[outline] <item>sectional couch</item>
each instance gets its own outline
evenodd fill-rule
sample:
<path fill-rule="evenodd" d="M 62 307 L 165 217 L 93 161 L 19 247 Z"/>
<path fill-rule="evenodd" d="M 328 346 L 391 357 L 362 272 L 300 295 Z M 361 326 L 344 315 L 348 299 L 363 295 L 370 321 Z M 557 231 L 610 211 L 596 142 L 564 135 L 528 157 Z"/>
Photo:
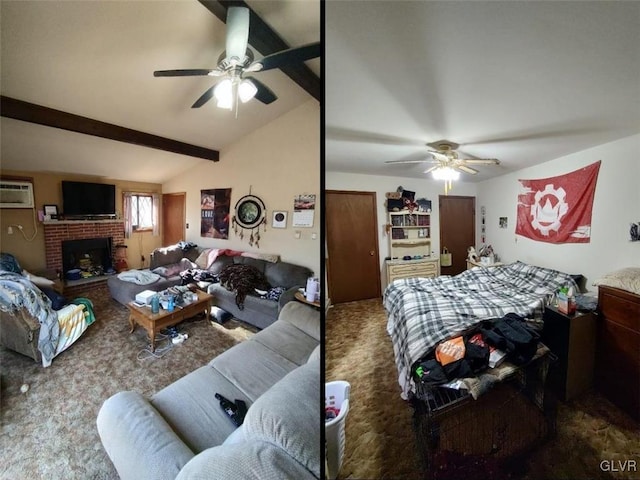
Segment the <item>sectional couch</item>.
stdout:
<path fill-rule="evenodd" d="M 230 313 L 236 318 L 262 329 L 267 327 L 276 321 L 284 305 L 293 300 L 296 290 L 305 286 L 308 278 L 314 273 L 306 267 L 276 260 L 272 261 L 240 255 L 239 252 L 221 253 L 210 263 L 202 263 L 201 256 L 208 250 L 196 247 L 185 251 L 178 245 L 153 250 L 150 260 L 150 270 L 161 275 L 157 282 L 145 285 L 124 281 L 115 276 L 108 279 L 108 287 L 113 298 L 125 305 L 134 299 L 136 294 L 145 290 L 161 291 L 172 286 L 181 284 L 180 272 L 190 268 L 203 268 L 213 274 L 219 274 L 226 266 L 234 264 L 250 265 L 258 270 L 272 287 L 283 287 L 283 292 L 277 301 L 272 300 L 255 295 L 248 295 L 243 303 L 242 310 L 236 303 L 236 293 L 219 284 L 213 284 L 208 287 L 208 292 L 214 296 L 214 305 Z"/>
<path fill-rule="evenodd" d="M 148 400 L 136 392 L 121 392 L 105 401 L 97 417 L 98 431 L 105 449 L 122 480 L 207 479 L 319 479 L 324 456 L 320 436 L 320 316 L 318 311 L 298 302 L 289 302 L 282 310 L 277 321 L 248 340 L 233 347 L 215 358 L 207 365 L 199 368 L 160 391 Z M 249 408 L 244 423 L 237 429 L 220 407 L 215 397 L 216 392 L 232 400 L 243 399 Z"/>

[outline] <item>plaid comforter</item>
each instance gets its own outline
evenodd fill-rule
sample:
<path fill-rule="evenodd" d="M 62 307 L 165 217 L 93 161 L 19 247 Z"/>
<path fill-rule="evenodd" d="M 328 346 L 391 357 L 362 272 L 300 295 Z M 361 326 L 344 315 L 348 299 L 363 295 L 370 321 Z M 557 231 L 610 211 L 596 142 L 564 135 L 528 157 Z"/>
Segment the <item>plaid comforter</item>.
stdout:
<path fill-rule="evenodd" d="M 410 368 L 439 343 L 458 334 L 481 320 L 500 317 L 512 312 L 527 318 L 541 319 L 544 307 L 561 286 L 576 285 L 570 275 L 554 270 L 516 262 L 508 265 L 485 268 L 475 268 L 454 276 L 441 276 L 433 279 L 417 278 L 397 280 L 388 286 L 384 293 L 383 302 L 388 314 L 387 331 L 392 340 L 403 398 L 408 399 L 414 387 Z"/>

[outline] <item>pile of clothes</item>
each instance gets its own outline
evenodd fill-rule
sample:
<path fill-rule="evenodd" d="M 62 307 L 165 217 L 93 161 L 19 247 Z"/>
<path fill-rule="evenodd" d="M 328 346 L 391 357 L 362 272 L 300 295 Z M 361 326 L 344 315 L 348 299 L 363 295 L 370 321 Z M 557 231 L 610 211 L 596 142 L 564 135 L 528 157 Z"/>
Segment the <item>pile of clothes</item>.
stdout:
<path fill-rule="evenodd" d="M 500 360 L 506 360 L 515 365 L 522 365 L 530 361 L 537 352 L 539 336 L 538 332 L 527 325 L 524 318 L 514 313 L 510 313 L 501 318 L 482 321 L 463 335 L 449 339 L 437 345 L 435 349 L 415 364 L 413 370 L 414 380 L 419 383 L 436 386 L 446 384 L 456 379 L 466 378 L 475 376 L 491 367 L 497 367 Z"/>

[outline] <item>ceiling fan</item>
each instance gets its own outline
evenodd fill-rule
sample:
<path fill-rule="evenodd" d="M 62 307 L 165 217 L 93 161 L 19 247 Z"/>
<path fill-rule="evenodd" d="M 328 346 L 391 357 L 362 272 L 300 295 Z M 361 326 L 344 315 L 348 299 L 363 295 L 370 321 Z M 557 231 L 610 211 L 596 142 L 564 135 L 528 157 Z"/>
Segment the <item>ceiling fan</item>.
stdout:
<path fill-rule="evenodd" d="M 469 165 L 500 165 L 500 160 L 493 158 L 482 159 L 470 158 L 461 158 L 456 150 L 460 145 L 446 140 L 442 140 L 437 142 L 426 144 L 433 149 L 426 151 L 430 154 L 431 158 L 416 160 L 397 160 L 387 161 L 384 163 L 391 164 L 426 163 L 435 164 L 423 173 L 450 172 L 456 172 L 459 176 L 459 172 L 476 175 L 479 171 Z M 447 178 L 441 177 L 440 179 L 450 180 L 452 178 Z"/>
<path fill-rule="evenodd" d="M 205 76 L 219 77 L 223 79 L 207 90 L 195 102 L 191 108 L 199 108 L 215 97 L 218 107 L 232 110 L 235 106 L 237 111 L 238 100 L 244 103 L 254 98 L 265 104 L 269 104 L 277 99 L 275 93 L 260 81 L 246 73 L 256 73 L 306 61 L 321 55 L 321 48 L 319 42 L 282 50 L 266 56 L 256 61 L 252 50 L 248 48 L 250 10 L 246 7 L 238 6 L 232 6 L 227 9 L 226 28 L 226 40 L 225 49 L 219 57 L 217 67 L 213 69 L 192 69 L 162 70 L 154 71 L 154 77 Z"/>

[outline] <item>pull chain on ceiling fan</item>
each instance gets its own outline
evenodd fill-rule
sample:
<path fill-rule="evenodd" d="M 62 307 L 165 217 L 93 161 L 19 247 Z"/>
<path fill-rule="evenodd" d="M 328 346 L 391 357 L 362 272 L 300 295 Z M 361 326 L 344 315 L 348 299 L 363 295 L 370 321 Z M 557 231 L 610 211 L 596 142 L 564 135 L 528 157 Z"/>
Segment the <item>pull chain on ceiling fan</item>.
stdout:
<path fill-rule="evenodd" d="M 221 81 L 207 90 L 193 103 L 192 108 L 199 108 L 208 102 L 211 98 L 215 98 L 217 107 L 231 110 L 235 109 L 237 118 L 237 109 L 240 102 L 244 103 L 254 98 L 266 105 L 278 99 L 275 93 L 264 84 L 252 76 L 247 76 L 246 73 L 256 73 L 306 61 L 320 56 L 321 51 L 319 42 L 309 44 L 276 52 L 254 62 L 254 54 L 248 47 L 250 12 L 247 7 L 232 6 L 227 9 L 225 50 L 219 57 L 217 67 L 213 69 L 192 69 L 162 70 L 154 71 L 154 77 L 204 76 L 223 77 Z"/>
<path fill-rule="evenodd" d="M 450 141 L 442 140 L 437 142 L 426 144 L 433 149 L 427 151 L 431 158 L 427 158 L 418 160 L 394 160 L 384 162 L 388 164 L 430 163 L 435 165 L 424 171 L 424 173 L 431 173 L 435 180 L 445 180 L 445 195 L 452 188 L 452 181 L 459 179 L 461 173 L 476 175 L 479 171 L 468 165 L 500 165 L 500 160 L 493 158 L 482 159 L 468 158 L 460 158 L 456 150 L 459 145 Z"/>

